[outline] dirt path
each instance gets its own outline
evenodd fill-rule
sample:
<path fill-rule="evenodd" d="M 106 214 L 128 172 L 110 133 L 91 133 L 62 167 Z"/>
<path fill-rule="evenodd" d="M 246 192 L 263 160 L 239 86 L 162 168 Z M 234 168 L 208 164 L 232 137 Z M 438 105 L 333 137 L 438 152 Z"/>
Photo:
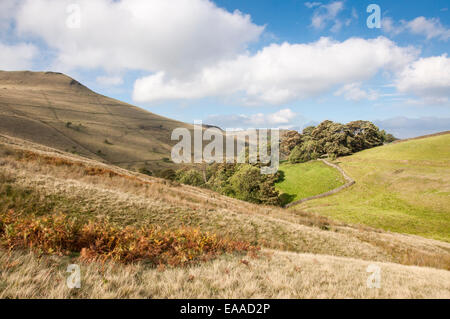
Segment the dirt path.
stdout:
<path fill-rule="evenodd" d="M 288 208 L 302 203 L 308 201 L 315 199 L 326 197 L 337 193 L 344 189 L 345 189 L 355 184 L 355 181 L 350 177 L 349 177 L 343 169 L 337 165 L 329 162 L 323 159 L 318 159 L 321 161 L 325 164 L 338 170 L 343 176 L 346 181 L 347 182 L 343 185 L 337 188 L 327 192 L 320 194 L 301 199 L 288 204 L 284 206 L 284 208 Z"/>

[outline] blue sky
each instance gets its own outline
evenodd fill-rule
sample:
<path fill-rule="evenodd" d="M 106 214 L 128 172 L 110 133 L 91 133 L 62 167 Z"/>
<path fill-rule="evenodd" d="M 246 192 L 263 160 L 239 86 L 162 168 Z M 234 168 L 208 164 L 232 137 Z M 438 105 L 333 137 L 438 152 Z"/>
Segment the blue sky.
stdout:
<path fill-rule="evenodd" d="M 448 1 L 368 1 L 222 0 L 213 2 L 205 0 L 129 0 L 63 1 L 2 0 L 0 7 L 0 70 L 49 70 L 63 72 L 75 78 L 97 92 L 140 106 L 152 112 L 186 122 L 199 120 L 225 128 L 276 127 L 300 129 L 306 125 L 327 119 L 344 122 L 361 119 L 370 120 L 401 137 L 409 137 L 450 129 L 450 22 Z M 365 11 L 372 2 L 381 8 L 381 28 L 368 28 L 366 21 L 370 14 Z"/>

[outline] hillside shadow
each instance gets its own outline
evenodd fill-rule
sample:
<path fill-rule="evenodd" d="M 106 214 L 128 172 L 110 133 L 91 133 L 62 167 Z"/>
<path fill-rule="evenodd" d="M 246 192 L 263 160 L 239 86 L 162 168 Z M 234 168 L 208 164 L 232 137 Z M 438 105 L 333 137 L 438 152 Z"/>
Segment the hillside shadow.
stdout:
<path fill-rule="evenodd" d="M 278 174 L 279 176 L 276 182 L 276 183 L 283 182 L 285 179 L 285 175 L 284 171 L 278 170 Z"/>
<path fill-rule="evenodd" d="M 280 196 L 280 200 L 282 205 L 286 205 L 290 203 L 295 199 L 297 195 L 295 194 L 282 193 Z M 275 182 L 278 183 L 283 182 L 285 179 L 285 175 L 284 171 L 280 170 L 278 172 L 279 176 L 277 181 Z"/>
<path fill-rule="evenodd" d="M 296 195 L 284 193 L 280 195 L 281 204 L 283 205 L 283 206 L 288 204 L 292 202 L 293 202 L 296 197 Z"/>

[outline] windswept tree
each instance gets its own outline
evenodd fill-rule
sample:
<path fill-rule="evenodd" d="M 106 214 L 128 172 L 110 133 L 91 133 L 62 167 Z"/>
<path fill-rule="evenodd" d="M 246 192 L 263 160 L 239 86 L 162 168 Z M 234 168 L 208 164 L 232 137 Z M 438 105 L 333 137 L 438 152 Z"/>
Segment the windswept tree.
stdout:
<path fill-rule="evenodd" d="M 285 131 L 281 136 L 280 151 L 284 156 L 288 156 L 291 152 L 297 145 L 301 143 L 302 139 L 302 135 L 296 131 L 290 130 L 289 131 Z"/>
<path fill-rule="evenodd" d="M 306 141 L 296 146 L 292 151 L 289 157 L 289 161 L 292 163 L 299 163 L 317 159 L 320 156 L 318 152 L 319 146 L 317 142 L 312 139 L 307 139 Z"/>
<path fill-rule="evenodd" d="M 289 160 L 292 164 L 316 159 L 324 155 L 334 158 L 338 156 L 346 156 L 362 150 L 382 145 L 387 139 L 391 140 L 396 139 L 391 135 L 387 134 L 372 123 L 368 121 L 354 121 L 347 124 L 336 123 L 332 121 L 326 120 L 321 123 L 316 127 L 310 126 L 304 129 L 301 135 L 300 141 L 292 150 L 289 156 Z"/>
<path fill-rule="evenodd" d="M 374 147 L 382 145 L 384 141 L 383 135 L 379 128 L 372 123 L 368 121 L 353 121 L 346 125 L 349 131 L 351 142 L 352 152 L 355 152 Z"/>

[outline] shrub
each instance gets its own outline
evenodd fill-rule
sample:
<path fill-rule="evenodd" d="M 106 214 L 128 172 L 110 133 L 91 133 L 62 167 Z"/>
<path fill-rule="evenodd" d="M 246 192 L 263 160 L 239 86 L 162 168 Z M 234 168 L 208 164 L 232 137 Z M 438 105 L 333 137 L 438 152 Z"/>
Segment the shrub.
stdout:
<path fill-rule="evenodd" d="M 278 175 L 269 175 L 261 174 L 259 167 L 248 164 L 237 165 L 237 170 L 231 177 L 229 180 L 232 196 L 239 199 L 255 203 L 275 205 L 280 205 L 279 192 L 275 190 L 274 185 Z"/>
<path fill-rule="evenodd" d="M 156 176 L 161 178 L 173 181 L 177 180 L 176 179 L 176 172 L 172 169 L 164 169 L 166 170 L 159 171 Z"/>
<path fill-rule="evenodd" d="M 397 138 L 392 134 L 388 133 L 384 130 L 382 130 L 381 133 L 383 140 L 386 143 L 391 143 L 398 140 L 398 138 Z"/>
<path fill-rule="evenodd" d="M 176 180 L 181 183 L 194 186 L 201 186 L 205 184 L 204 182 L 203 175 L 198 171 L 194 169 L 186 170 L 181 169 L 176 172 Z"/>
<path fill-rule="evenodd" d="M 150 176 L 154 175 L 153 174 L 152 171 L 149 170 L 145 167 L 143 167 L 139 169 L 139 173 L 144 174 Z"/>
<path fill-rule="evenodd" d="M 207 187 L 224 195 L 232 196 L 232 192 L 229 180 L 234 173 L 236 169 L 237 164 L 231 164 L 218 163 L 210 165 L 207 169 L 207 180 L 208 178 Z"/>
<path fill-rule="evenodd" d="M 11 210 L 0 215 L 0 243 L 10 249 L 17 248 L 29 248 L 34 251 L 50 254 L 65 255 L 72 253 L 79 253 L 82 259 L 88 261 L 104 261 L 109 259 L 125 263 L 140 261 L 145 261 L 153 265 L 167 264 L 174 266 L 181 266 L 201 261 L 206 261 L 221 253 L 246 252 L 255 252 L 259 249 L 246 242 L 221 239 L 215 235 L 201 232 L 197 229 L 183 227 L 175 230 L 166 230 L 153 226 L 144 226 L 138 229 L 130 226 L 123 228 L 104 222 L 90 221 L 86 223 L 62 214 L 39 217 L 33 216 L 22 216 Z"/>

